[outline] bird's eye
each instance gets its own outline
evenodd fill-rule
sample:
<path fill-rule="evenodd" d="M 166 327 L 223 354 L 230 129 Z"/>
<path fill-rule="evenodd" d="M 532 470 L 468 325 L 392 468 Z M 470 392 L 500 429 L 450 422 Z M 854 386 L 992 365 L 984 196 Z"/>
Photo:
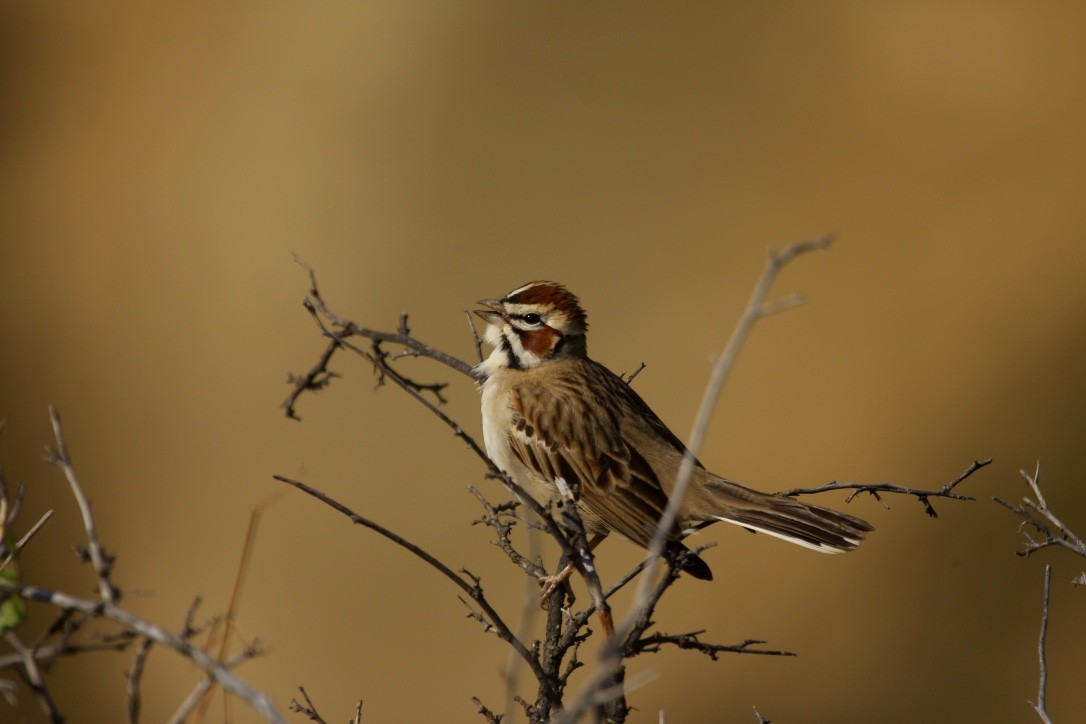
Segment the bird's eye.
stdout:
<path fill-rule="evenodd" d="M 529 313 L 524 315 L 523 314 L 523 319 L 527 324 L 532 325 L 541 324 L 541 318 L 539 314 L 535 313 Z"/>

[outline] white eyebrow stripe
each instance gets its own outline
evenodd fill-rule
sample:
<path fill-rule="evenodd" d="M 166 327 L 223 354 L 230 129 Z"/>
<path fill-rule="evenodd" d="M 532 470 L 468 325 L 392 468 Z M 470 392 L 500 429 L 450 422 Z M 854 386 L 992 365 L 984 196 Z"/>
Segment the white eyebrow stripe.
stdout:
<path fill-rule="evenodd" d="M 544 311 L 538 304 L 513 303 L 505 302 L 504 307 L 507 314 L 514 316 L 522 316 L 526 314 L 535 313 L 543 316 Z"/>
<path fill-rule="evenodd" d="M 510 292 L 506 295 L 506 298 L 512 297 L 532 287 L 536 286 L 539 283 L 534 281 L 526 284 L 521 287 L 514 290 Z"/>

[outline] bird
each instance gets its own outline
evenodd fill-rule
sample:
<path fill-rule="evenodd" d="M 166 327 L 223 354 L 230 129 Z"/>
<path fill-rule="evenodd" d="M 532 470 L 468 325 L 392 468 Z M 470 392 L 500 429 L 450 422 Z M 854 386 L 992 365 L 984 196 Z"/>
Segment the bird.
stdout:
<path fill-rule="evenodd" d="M 500 298 L 478 300 L 483 308 L 475 311 L 487 324 L 482 340 L 493 349 L 473 370 L 481 392 L 483 441 L 492 463 L 541 505 L 559 505 L 572 498 L 593 547 L 611 532 L 649 549 L 687 449 L 627 381 L 587 355 L 587 317 L 578 297 L 557 282 L 538 280 L 519 287 Z M 874 527 L 860 518 L 785 496 L 758 491 L 717 475 L 695 460 L 692 476 L 664 548 L 695 579 L 712 580 L 709 564 L 681 542 L 688 533 L 721 520 L 827 554 L 854 550 Z"/>

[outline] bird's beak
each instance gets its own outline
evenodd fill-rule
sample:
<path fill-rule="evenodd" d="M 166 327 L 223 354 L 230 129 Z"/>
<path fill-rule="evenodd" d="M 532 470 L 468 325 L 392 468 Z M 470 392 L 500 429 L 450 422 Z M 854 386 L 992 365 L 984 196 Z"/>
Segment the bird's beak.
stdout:
<path fill-rule="evenodd" d="M 476 301 L 476 303 L 488 308 L 486 309 L 474 310 L 474 313 L 487 322 L 497 324 L 503 316 L 501 311 L 502 307 L 502 299 L 484 299 Z"/>

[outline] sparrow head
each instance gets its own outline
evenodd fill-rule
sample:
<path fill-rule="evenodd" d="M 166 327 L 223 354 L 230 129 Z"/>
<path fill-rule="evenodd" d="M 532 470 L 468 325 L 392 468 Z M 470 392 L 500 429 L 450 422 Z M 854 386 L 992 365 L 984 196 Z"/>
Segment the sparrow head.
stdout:
<path fill-rule="evenodd" d="M 535 281 L 516 289 L 499 299 L 478 300 L 487 308 L 474 312 L 489 324 L 483 339 L 495 349 L 486 365 L 526 369 L 534 367 L 546 360 L 561 356 L 586 356 L 587 319 L 577 297 L 558 283 L 546 281 Z"/>

